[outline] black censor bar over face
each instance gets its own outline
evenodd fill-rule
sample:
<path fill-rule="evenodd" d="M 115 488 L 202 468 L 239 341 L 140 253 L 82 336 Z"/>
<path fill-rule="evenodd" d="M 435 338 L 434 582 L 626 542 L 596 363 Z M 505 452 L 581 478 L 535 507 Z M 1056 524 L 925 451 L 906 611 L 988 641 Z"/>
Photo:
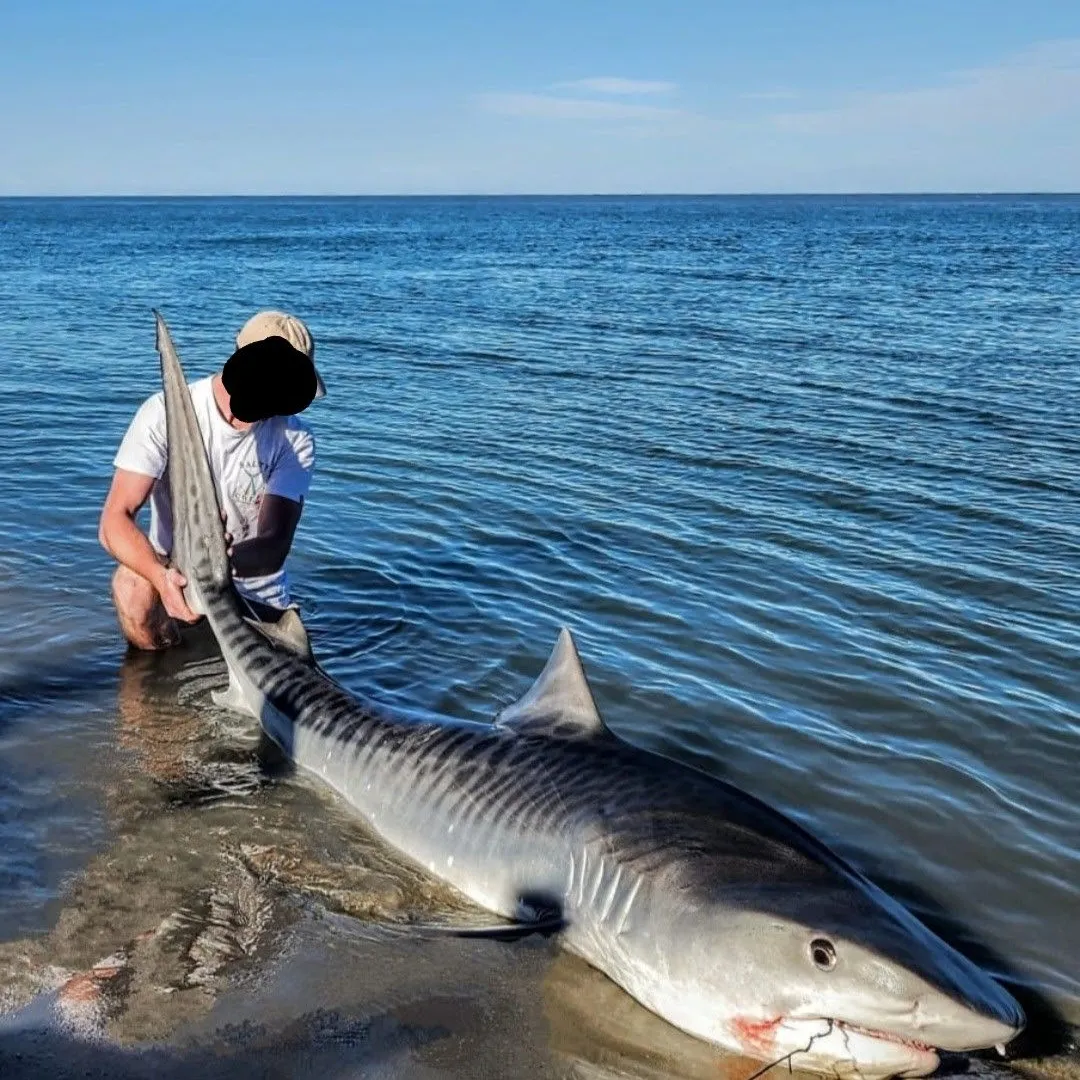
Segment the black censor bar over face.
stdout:
<path fill-rule="evenodd" d="M 308 356 L 294 347 L 283 337 L 274 336 L 245 345 L 236 350 L 225 364 L 222 373 L 222 382 L 230 397 L 230 408 L 235 418 L 247 424 L 275 416 L 288 416 L 302 412 L 314 400 L 317 389 L 317 379 L 313 363 Z"/>

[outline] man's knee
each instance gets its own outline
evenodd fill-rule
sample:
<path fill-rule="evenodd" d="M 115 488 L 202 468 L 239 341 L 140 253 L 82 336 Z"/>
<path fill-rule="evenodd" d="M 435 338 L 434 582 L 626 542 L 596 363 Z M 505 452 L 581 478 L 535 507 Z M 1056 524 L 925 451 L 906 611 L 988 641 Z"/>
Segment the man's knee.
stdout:
<path fill-rule="evenodd" d="M 137 648 L 147 650 L 159 650 L 177 643 L 180 637 L 178 625 L 165 611 L 157 591 L 149 581 L 122 565 L 114 573 L 112 580 L 112 594 L 122 632 L 129 643 Z"/>
<path fill-rule="evenodd" d="M 119 565 L 112 576 L 112 596 L 118 612 L 138 618 L 145 618 L 159 601 L 158 592 L 151 583 L 125 566 Z"/>

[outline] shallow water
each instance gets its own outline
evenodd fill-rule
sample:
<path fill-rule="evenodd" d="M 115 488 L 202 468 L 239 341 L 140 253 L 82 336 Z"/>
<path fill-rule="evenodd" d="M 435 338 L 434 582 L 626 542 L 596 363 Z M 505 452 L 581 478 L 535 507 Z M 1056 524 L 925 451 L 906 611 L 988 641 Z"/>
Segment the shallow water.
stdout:
<path fill-rule="evenodd" d="M 108 1021 L 118 1040 L 158 1040 L 270 1009 L 260 994 L 374 1023 L 414 994 L 416 963 L 447 1005 L 453 1050 L 396 1048 L 385 1061 L 426 1061 L 440 1075 L 474 1075 L 455 1059 L 519 1053 L 536 1075 L 666 1075 L 647 1050 L 664 1039 L 639 1007 L 644 1043 L 618 1058 L 607 986 L 544 947 L 404 942 L 372 925 L 469 914 L 369 842 L 340 805 L 269 758 L 252 731 L 208 704 L 219 669 L 202 641 L 171 657 L 124 662 L 107 600 L 108 561 L 96 544 L 96 517 L 126 420 L 158 383 L 150 306 L 163 307 L 190 376 L 210 373 L 230 352 L 229 336 L 256 307 L 285 306 L 310 321 L 330 396 L 309 411 L 320 441 L 317 477 L 290 566 L 320 656 L 342 683 L 386 701 L 486 719 L 527 687 L 564 622 L 574 629 L 605 719 L 624 737 L 730 779 L 796 816 L 988 966 L 1080 1018 L 1080 806 L 1075 775 L 1080 745 L 1080 421 L 1080 198 L 0 201 L 0 602 L 0 949 L 11 1003 L 123 949 L 133 974 Z M 578 988 L 568 1057 L 539 987 Z M 334 964 L 339 949 L 351 974 L 303 984 L 299 971 Z M 676 1074 L 694 1076 L 694 1050 L 682 1046 Z"/>

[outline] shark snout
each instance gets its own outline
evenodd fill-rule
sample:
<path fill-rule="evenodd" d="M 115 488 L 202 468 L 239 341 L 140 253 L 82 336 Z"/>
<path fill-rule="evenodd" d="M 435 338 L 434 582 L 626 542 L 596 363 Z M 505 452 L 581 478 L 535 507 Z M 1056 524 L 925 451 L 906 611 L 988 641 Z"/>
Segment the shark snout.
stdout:
<path fill-rule="evenodd" d="M 937 992 L 928 993 L 917 1000 L 911 1019 L 916 1038 L 922 1042 L 948 1051 L 965 1051 L 1007 1044 L 1023 1030 L 1026 1020 L 1022 1007 L 1007 991 L 985 976 L 977 995 L 953 996 Z"/>

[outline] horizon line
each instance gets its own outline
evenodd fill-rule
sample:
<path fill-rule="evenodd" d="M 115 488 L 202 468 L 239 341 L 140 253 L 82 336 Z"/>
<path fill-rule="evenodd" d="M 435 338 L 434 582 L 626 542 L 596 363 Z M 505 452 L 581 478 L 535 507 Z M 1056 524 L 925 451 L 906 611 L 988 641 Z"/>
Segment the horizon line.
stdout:
<path fill-rule="evenodd" d="M 916 190 L 846 191 L 840 190 L 774 191 L 767 190 L 703 191 L 620 191 L 420 192 L 166 192 L 0 193 L 0 200 L 159 199 L 436 199 L 593 198 L 803 198 L 811 197 L 876 198 L 929 197 L 1080 197 L 1080 190 L 1052 189 L 920 189 Z"/>

